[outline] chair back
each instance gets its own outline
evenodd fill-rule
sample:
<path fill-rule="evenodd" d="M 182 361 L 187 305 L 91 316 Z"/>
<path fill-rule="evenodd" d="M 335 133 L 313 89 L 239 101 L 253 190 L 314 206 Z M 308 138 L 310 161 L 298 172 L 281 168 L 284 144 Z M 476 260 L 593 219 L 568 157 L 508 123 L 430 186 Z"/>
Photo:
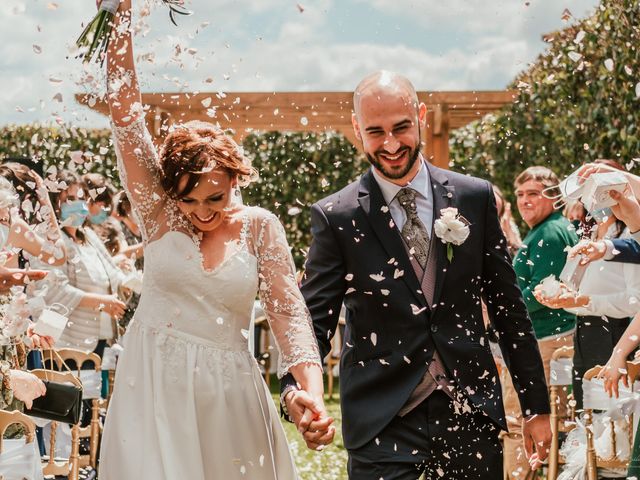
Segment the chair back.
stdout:
<path fill-rule="evenodd" d="M 3 453 L 3 438 L 9 426 L 18 424 L 24 427 L 25 431 L 26 443 L 32 443 L 35 437 L 35 429 L 36 427 L 33 421 L 26 415 L 18 411 L 8 411 L 0 410 L 0 453 Z"/>
<path fill-rule="evenodd" d="M 612 454 L 606 458 L 601 457 L 596 450 L 595 445 L 594 410 L 603 410 L 618 409 L 618 401 L 635 396 L 632 389 L 632 378 L 629 374 L 630 367 L 636 377 L 638 373 L 638 366 L 627 363 L 627 378 L 630 388 L 619 385 L 619 399 L 610 399 L 604 389 L 604 381 L 597 377 L 603 372 L 604 366 L 597 366 L 587 371 L 583 377 L 584 407 L 584 419 L 587 441 L 587 480 L 598 480 L 598 468 L 613 469 L 627 469 L 629 464 L 629 458 L 619 458 L 618 441 L 623 440 L 633 446 L 633 412 L 625 420 L 626 439 L 619 439 L 615 429 L 615 420 L 611 418 L 607 419 L 607 426 L 610 430 L 607 448 Z M 630 448 L 629 455 L 632 453 Z"/>
<path fill-rule="evenodd" d="M 562 388 L 572 385 L 572 375 L 574 348 L 570 346 L 564 346 L 555 350 L 552 355 L 550 365 L 550 374 L 549 397 L 551 409 L 551 413 L 550 417 L 552 436 L 549 455 L 548 480 L 555 480 L 558 474 L 560 464 L 564 463 L 564 458 L 562 458 L 559 452 L 560 448 L 560 433 L 569 431 L 575 428 L 575 408 L 570 406 L 570 411 L 568 416 L 559 412 L 559 395 Z"/>

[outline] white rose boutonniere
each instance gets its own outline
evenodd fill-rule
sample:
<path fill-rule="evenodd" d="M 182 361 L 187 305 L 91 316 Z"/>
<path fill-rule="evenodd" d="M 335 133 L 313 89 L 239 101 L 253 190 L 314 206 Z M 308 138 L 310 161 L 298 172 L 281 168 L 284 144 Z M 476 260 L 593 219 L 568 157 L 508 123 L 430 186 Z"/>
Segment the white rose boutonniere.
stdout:
<path fill-rule="evenodd" d="M 453 258 L 453 245 L 457 246 L 463 244 L 467 239 L 470 233 L 469 222 L 463 217 L 459 213 L 457 208 L 449 207 L 441 210 L 439 218 L 435 220 L 434 225 L 435 234 L 441 241 L 447 245 L 447 258 L 450 263 Z"/>

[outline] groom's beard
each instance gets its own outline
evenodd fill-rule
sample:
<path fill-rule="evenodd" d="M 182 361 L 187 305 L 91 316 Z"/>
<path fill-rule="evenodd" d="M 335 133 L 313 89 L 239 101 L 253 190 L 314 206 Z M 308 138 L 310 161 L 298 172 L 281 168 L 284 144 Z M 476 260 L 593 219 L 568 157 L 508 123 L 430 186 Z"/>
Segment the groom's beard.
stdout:
<path fill-rule="evenodd" d="M 400 170 L 395 171 L 391 171 L 387 170 L 381 162 L 373 155 L 366 153 L 369 162 L 377 169 L 384 174 L 385 177 L 392 179 L 396 179 L 403 178 L 412 168 L 419 157 L 420 151 L 420 144 L 413 150 L 411 152 L 410 150 L 409 159 L 405 167 Z M 408 147 L 405 148 L 408 150 Z"/>

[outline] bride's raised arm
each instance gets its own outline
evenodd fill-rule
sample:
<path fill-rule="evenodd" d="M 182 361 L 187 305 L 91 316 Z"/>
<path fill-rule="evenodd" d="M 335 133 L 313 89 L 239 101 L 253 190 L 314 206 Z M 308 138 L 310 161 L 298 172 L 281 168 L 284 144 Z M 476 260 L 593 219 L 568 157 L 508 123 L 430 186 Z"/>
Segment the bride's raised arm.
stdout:
<path fill-rule="evenodd" d="M 143 228 L 143 235 L 146 242 L 160 235 L 163 226 L 171 216 L 166 207 L 167 196 L 161 185 L 158 154 L 146 126 L 139 85 L 136 73 L 133 51 L 133 40 L 131 18 L 131 0 L 122 0 L 115 16 L 112 34 L 107 51 L 106 63 L 107 67 L 107 99 L 110 111 L 120 177 Z"/>

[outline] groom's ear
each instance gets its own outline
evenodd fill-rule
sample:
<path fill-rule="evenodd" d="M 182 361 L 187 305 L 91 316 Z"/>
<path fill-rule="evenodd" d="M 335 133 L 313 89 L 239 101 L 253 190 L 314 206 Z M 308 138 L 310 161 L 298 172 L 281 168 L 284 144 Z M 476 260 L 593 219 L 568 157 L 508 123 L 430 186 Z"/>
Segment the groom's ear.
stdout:
<path fill-rule="evenodd" d="M 427 112 L 427 108 L 425 104 L 426 103 L 421 102 L 418 106 L 418 116 L 419 124 L 422 129 L 426 128 Z"/>
<path fill-rule="evenodd" d="M 356 113 L 352 113 L 352 123 L 354 130 L 356 138 L 360 141 L 362 141 L 362 137 L 359 125 L 357 119 Z"/>

